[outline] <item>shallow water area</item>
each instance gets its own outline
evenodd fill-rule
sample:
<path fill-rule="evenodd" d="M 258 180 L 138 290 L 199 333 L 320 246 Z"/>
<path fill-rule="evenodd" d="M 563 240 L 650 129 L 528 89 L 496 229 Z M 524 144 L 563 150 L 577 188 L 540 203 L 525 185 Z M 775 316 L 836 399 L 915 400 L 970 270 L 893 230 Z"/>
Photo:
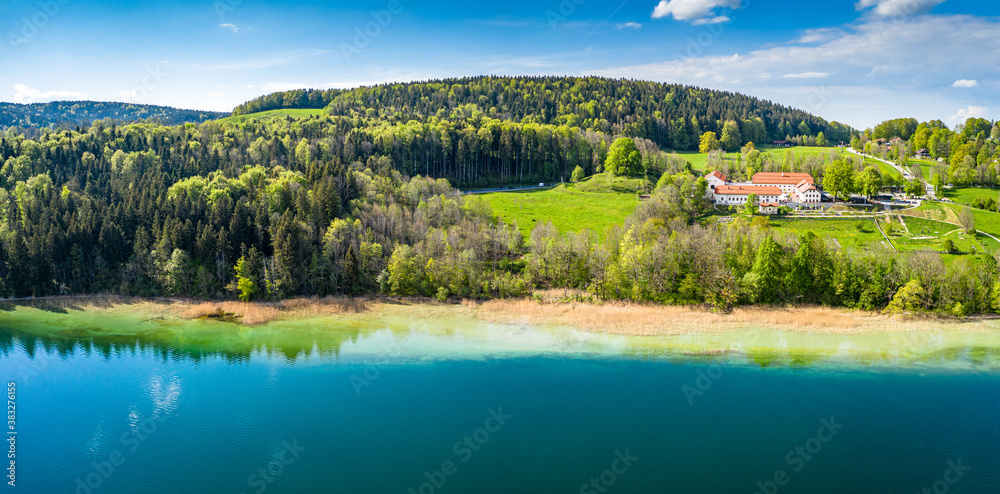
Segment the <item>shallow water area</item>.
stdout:
<path fill-rule="evenodd" d="M 948 492 L 997 492 L 1000 481 L 1000 335 L 986 323 L 932 329 L 844 334 L 748 326 L 725 331 L 688 331 L 674 336 L 622 336 L 566 327 L 487 323 L 466 312 L 445 310 L 423 317 L 389 311 L 275 321 L 257 326 L 181 317 L 173 304 L 139 303 L 101 307 L 15 308 L 0 313 L 0 378 L 17 381 L 18 487 L 24 492 L 234 492 L 369 492 L 373 493 L 558 492 L 917 492 L 934 486 L 957 460 L 963 468 Z"/>

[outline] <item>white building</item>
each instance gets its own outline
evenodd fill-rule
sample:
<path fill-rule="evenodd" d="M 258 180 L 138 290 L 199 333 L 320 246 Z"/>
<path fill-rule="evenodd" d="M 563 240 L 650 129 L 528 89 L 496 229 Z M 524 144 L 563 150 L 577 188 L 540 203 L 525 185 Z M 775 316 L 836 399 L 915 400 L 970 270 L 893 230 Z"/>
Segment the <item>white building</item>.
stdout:
<path fill-rule="evenodd" d="M 708 183 L 709 188 L 713 190 L 718 186 L 725 185 L 728 183 L 728 177 L 724 174 L 718 171 L 714 171 L 705 177 Z"/>
<path fill-rule="evenodd" d="M 722 185 L 715 188 L 713 192 L 715 203 L 719 205 L 736 206 L 745 205 L 748 201 L 750 195 L 756 195 L 758 201 L 764 203 L 778 203 L 784 195 L 780 188 L 774 187 L 747 185 Z"/>
<path fill-rule="evenodd" d="M 714 200 L 714 189 L 719 186 L 726 185 L 727 183 L 727 176 L 719 171 L 713 171 L 713 172 L 705 176 L 705 178 L 708 183 L 705 198 L 707 199 Z"/>
<path fill-rule="evenodd" d="M 814 185 L 804 180 L 799 183 L 795 190 L 795 195 L 797 202 L 806 203 L 821 203 L 821 193 Z"/>
<path fill-rule="evenodd" d="M 784 193 L 790 197 L 794 196 L 800 183 L 805 181 L 812 185 L 814 181 L 811 175 L 803 173 L 765 172 L 754 174 L 752 181 L 752 185 L 759 186 L 778 187 Z"/>
<path fill-rule="evenodd" d="M 706 196 L 712 199 L 719 205 L 742 205 L 746 203 L 750 194 L 756 194 L 760 203 L 784 204 L 789 202 L 810 203 L 821 203 L 821 193 L 816 187 L 812 175 L 802 173 L 764 172 L 755 174 L 750 183 L 729 183 L 726 176 L 719 171 L 715 171 L 705 177 L 709 185 Z"/>

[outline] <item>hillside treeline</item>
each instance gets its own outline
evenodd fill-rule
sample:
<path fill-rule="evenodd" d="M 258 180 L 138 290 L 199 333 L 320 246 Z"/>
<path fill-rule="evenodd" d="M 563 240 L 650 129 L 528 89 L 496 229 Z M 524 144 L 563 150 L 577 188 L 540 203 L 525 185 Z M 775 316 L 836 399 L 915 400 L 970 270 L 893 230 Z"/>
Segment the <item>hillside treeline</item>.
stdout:
<path fill-rule="evenodd" d="M 908 164 L 917 177 L 933 184 L 938 188 L 948 183 L 959 187 L 973 185 L 994 187 L 1000 185 L 1000 123 L 974 117 L 951 129 L 940 120 L 921 122 L 911 118 L 891 119 L 855 137 L 851 143 L 854 148 L 894 161 L 904 166 Z M 935 163 L 924 163 L 930 170 L 930 177 L 926 175 L 916 161 L 912 161 L 920 151 L 926 151 L 925 159 Z M 877 139 L 891 140 L 896 138 L 902 140 L 882 145 L 875 143 Z"/>
<path fill-rule="evenodd" d="M 831 123 L 805 112 L 744 95 L 685 86 L 631 80 L 590 77 L 476 77 L 413 83 L 389 84 L 345 90 L 298 90 L 264 96 L 239 107 L 233 112 L 238 115 L 281 108 L 327 108 L 332 115 L 374 118 L 388 123 L 427 122 L 430 117 L 446 120 L 472 115 L 525 124 L 547 124 L 648 139 L 665 148 L 679 150 L 697 150 L 703 132 L 715 132 L 721 136 L 725 122 L 736 121 L 747 141 L 762 143 L 799 136 L 816 136 L 822 131 L 830 142 L 850 141 L 852 131 L 851 127 L 835 122 Z"/>
<path fill-rule="evenodd" d="M 236 107 L 232 113 L 233 116 L 237 116 L 273 110 L 286 109 L 323 109 L 343 90 L 334 89 L 326 90 L 304 89 L 272 93 L 256 98 Z"/>
<path fill-rule="evenodd" d="M 27 130 L 36 136 L 38 128 L 73 129 L 77 127 L 89 128 L 96 120 L 111 120 L 128 123 L 147 120 L 167 125 L 177 125 L 185 123 L 200 123 L 225 116 L 225 113 L 193 110 L 185 110 L 160 106 L 125 103 L 85 101 L 63 101 L 59 102 L 28 104 L 0 103 L 0 129 L 11 127 Z"/>
<path fill-rule="evenodd" d="M 893 254 L 880 250 L 847 250 L 812 236 L 794 238 L 771 232 L 765 223 L 740 219 L 724 226 L 707 215 L 711 205 L 704 199 L 705 182 L 680 160 L 664 159 L 648 140 L 636 143 L 645 165 L 656 164 L 657 189 L 623 225 L 598 233 L 561 234 L 548 223 L 538 224 L 526 239 L 515 226 L 500 222 L 483 200 L 459 194 L 447 180 L 413 175 L 371 140 L 360 118 L 330 117 L 293 121 L 281 119 L 174 126 L 140 124 L 118 127 L 98 123 L 85 132 L 46 133 L 36 140 L 8 132 L 0 139 L 0 295 L 17 297 L 104 292 L 259 300 L 308 295 L 376 293 L 476 298 L 529 296 L 535 289 L 572 288 L 593 297 L 669 303 L 705 303 L 721 310 L 748 303 L 817 303 L 879 310 L 894 301 L 909 310 L 939 309 L 961 314 L 994 311 L 1000 298 L 996 259 L 986 254 L 968 256 L 946 265 L 935 252 Z M 551 147 L 560 142 L 554 125 L 522 124 L 552 131 Z M 551 160 L 568 152 L 562 147 L 545 151 Z M 569 141 L 583 147 L 587 133 L 579 132 Z M 386 124 L 383 133 L 407 128 Z M 801 165 L 789 161 L 790 172 Z"/>

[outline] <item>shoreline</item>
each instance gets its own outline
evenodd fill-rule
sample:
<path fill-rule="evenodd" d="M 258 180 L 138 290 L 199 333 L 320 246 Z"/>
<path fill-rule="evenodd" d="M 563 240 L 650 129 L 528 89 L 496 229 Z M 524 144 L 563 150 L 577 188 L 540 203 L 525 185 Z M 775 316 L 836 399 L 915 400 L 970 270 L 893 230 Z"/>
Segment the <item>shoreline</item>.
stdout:
<path fill-rule="evenodd" d="M 619 303 L 543 302 L 533 299 L 448 303 L 425 299 L 302 299 L 263 304 L 102 296 L 65 297 L 0 304 L 0 354 L 12 345 L 37 346 L 64 354 L 96 350 L 108 358 L 120 352 L 149 348 L 160 354 L 198 359 L 218 355 L 237 360 L 278 357 L 289 362 L 332 359 L 342 363 L 419 363 L 440 360 L 475 360 L 545 356 L 595 358 L 662 359 L 770 367 L 904 368 L 1000 372 L 1000 321 L 993 319 L 964 319 L 908 318 L 855 311 L 812 307 L 784 308 L 743 308 L 725 316 L 692 308 Z"/>
<path fill-rule="evenodd" d="M 960 318 L 930 314 L 887 315 L 882 313 L 817 306 L 750 306 L 738 308 L 727 314 L 719 314 L 697 306 L 675 306 L 618 302 L 592 302 L 526 299 L 502 299 L 482 301 L 441 302 L 430 298 L 354 297 L 301 298 L 270 302 L 207 301 L 179 298 L 106 295 L 71 295 L 34 298 L 0 300 L 0 306 L 30 307 L 43 310 L 90 309 L 112 309 L 124 306 L 139 306 L 158 315 L 183 320 L 212 319 L 247 327 L 328 317 L 358 321 L 398 317 L 430 320 L 458 316 L 469 316 L 487 323 L 510 325 L 572 328 L 583 332 L 624 336 L 678 336 L 688 334 L 723 334 L 730 331 L 755 328 L 815 334 L 871 334 L 950 329 L 973 333 L 1000 331 L 1000 316 L 976 316 Z"/>

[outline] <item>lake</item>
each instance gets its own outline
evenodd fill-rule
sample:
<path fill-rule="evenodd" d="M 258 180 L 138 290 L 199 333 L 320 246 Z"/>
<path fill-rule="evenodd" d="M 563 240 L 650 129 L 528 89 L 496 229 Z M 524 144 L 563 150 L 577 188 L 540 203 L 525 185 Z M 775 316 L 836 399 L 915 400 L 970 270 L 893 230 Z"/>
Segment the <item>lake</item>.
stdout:
<path fill-rule="evenodd" d="M 10 492 L 53 493 L 280 493 L 303 492 L 368 493 L 633 493 L 778 492 L 1000 493 L 1000 371 L 995 347 L 937 346 L 920 360 L 882 349 L 877 359 L 843 350 L 851 341 L 823 342 L 833 353 L 787 351 L 788 334 L 776 334 L 773 352 L 746 352 L 744 342 L 764 339 L 759 329 L 730 339 L 727 347 L 745 350 L 698 355 L 652 341 L 576 332 L 565 328 L 531 328 L 494 325 L 468 320 L 296 321 L 249 329 L 218 321 L 179 322 L 20 309 L 0 315 L 0 379 L 16 382 L 17 484 Z"/>

